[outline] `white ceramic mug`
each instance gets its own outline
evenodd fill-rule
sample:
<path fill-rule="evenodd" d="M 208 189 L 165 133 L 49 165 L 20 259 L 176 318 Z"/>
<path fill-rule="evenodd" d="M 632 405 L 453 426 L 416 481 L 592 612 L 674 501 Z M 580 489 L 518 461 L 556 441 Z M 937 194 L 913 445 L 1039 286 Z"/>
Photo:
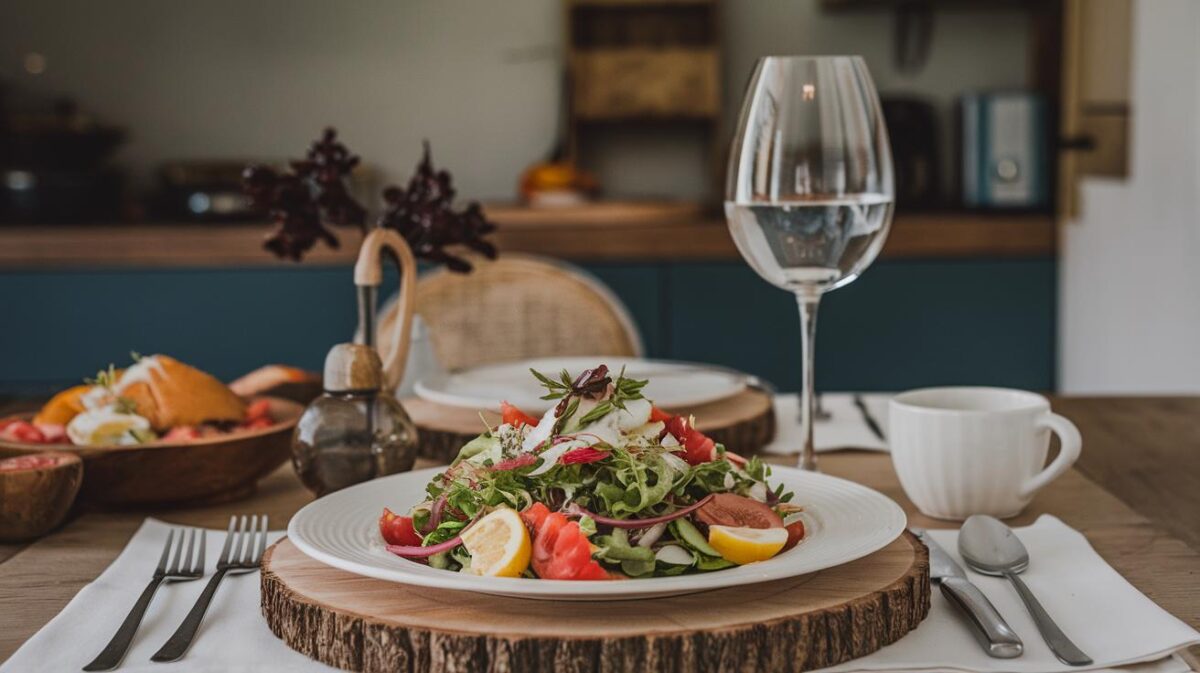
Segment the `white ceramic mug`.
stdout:
<path fill-rule="evenodd" d="M 939 519 L 962 520 L 974 514 L 988 514 L 1002 519 L 1018 514 L 1039 490 L 1064 473 L 1080 457 L 1082 437 L 1072 421 L 1051 412 L 1049 402 L 1041 395 L 1019 390 L 982 387 L 947 387 L 914 390 L 899 394 L 890 401 L 888 438 L 894 465 L 904 491 L 922 513 Z M 1059 436 L 1062 445 L 1058 456 L 1049 466 L 1045 466 L 1051 430 Z"/>

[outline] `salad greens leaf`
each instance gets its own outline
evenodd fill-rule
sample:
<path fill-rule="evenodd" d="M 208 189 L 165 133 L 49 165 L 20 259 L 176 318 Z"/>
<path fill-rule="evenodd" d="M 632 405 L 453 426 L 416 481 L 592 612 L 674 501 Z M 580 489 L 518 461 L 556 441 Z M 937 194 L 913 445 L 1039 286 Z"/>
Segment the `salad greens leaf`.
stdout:
<path fill-rule="evenodd" d="M 615 527 L 610 535 L 596 537 L 595 543 L 600 549 L 597 556 L 603 560 L 620 564 L 623 572 L 632 577 L 636 577 L 651 574 L 655 569 L 655 556 L 653 550 L 647 547 L 633 546 L 629 543 L 627 531 Z"/>

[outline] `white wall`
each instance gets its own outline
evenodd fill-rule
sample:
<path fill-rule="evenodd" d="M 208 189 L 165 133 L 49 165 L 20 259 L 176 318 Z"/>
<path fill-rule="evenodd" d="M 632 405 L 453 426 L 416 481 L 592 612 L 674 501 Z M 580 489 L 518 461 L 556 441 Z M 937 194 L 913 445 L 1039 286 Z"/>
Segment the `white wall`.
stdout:
<path fill-rule="evenodd" d="M 1069 393 L 1200 393 L 1200 3 L 1193 0 L 1135 0 L 1132 87 L 1133 110 L 1130 174 L 1128 182 L 1090 180 L 1081 186 L 1081 218 L 1067 225 L 1062 238 L 1060 324 L 1060 388 Z"/>
<path fill-rule="evenodd" d="M 187 0 L 1 0 L 0 5 L 0 78 L 43 92 L 69 92 L 106 119 L 129 127 L 134 135 L 119 157 L 143 180 L 159 161 L 181 158 L 281 158 L 293 156 L 329 122 L 337 126 L 348 144 L 394 180 L 406 179 L 419 156 L 420 139 L 430 138 L 439 164 L 452 168 L 463 196 L 510 198 L 520 171 L 549 151 L 556 131 L 562 22 L 562 0 Z M 1025 83 L 1028 21 L 1021 9 L 939 10 L 930 64 L 918 75 L 901 74 L 891 66 L 892 15 L 885 11 L 821 14 L 815 0 L 726 0 L 720 8 L 725 65 L 727 116 L 734 116 L 755 58 L 768 53 L 864 53 L 881 90 L 919 92 L 944 105 L 946 153 L 950 152 L 949 102 L 965 88 L 1016 87 Z M 648 131 L 605 138 L 607 154 L 600 171 L 614 193 L 695 196 L 708 186 L 708 167 L 694 140 Z M 47 73 L 33 78 L 21 70 L 21 56 L 32 50 L 46 54 Z"/>

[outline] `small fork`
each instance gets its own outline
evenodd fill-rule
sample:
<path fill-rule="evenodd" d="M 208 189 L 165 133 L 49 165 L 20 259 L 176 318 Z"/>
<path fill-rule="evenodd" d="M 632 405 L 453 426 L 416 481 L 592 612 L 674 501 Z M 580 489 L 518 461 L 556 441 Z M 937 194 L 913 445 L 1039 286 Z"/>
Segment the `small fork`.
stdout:
<path fill-rule="evenodd" d="M 154 662 L 165 662 L 176 661 L 184 656 L 194 639 L 209 605 L 220 583 L 226 574 L 241 574 L 258 570 L 260 561 L 266 546 L 268 519 L 267 515 L 249 517 L 249 527 L 246 515 L 231 517 L 226 539 L 215 572 L 196 603 L 175 632 L 151 658 Z M 257 544 L 255 539 L 256 529 L 258 533 Z"/>
<path fill-rule="evenodd" d="M 185 532 L 180 529 L 176 547 L 172 557 L 171 550 L 176 529 L 170 529 L 159 562 L 149 583 L 107 646 L 92 662 L 83 667 L 83 671 L 105 671 L 114 669 L 121 663 L 147 610 L 157 590 L 163 581 L 174 582 L 192 581 L 202 577 L 205 563 L 205 531 L 193 529 L 187 537 L 186 555 L 184 551 Z M 193 555 L 197 535 L 200 541 L 197 553 Z M 172 558 L 168 568 L 168 556 Z"/>

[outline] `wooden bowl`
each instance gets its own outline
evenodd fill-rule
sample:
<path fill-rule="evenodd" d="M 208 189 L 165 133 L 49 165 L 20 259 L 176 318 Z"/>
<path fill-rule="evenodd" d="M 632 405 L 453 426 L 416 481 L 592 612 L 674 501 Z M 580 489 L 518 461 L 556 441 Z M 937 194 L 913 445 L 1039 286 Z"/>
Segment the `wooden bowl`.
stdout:
<path fill-rule="evenodd" d="M 235 500 L 252 494 L 258 480 L 273 471 L 289 458 L 292 432 L 304 408 L 300 403 L 266 396 L 270 404 L 270 413 L 278 422 L 266 428 L 188 441 L 158 442 L 129 446 L 101 446 L 37 445 L 0 441 L 0 457 L 41 452 L 52 449 L 74 453 L 83 459 L 85 476 L 80 495 L 84 501 L 109 505 L 194 504 Z"/>
<path fill-rule="evenodd" d="M 0 470 L 0 542 L 15 542 L 39 537 L 51 531 L 63 522 L 75 500 L 83 478 L 83 463 L 75 453 L 52 450 L 36 452 L 29 457 L 45 457 L 53 460 L 49 465 L 23 467 L 12 471 Z"/>

